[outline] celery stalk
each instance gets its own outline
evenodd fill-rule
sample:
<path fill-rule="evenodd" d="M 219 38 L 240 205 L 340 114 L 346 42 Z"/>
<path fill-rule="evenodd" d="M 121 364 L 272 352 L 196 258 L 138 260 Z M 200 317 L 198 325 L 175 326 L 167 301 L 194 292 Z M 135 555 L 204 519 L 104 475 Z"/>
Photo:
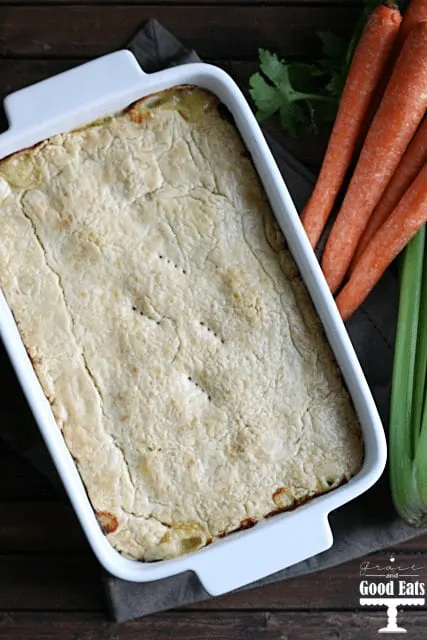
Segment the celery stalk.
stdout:
<path fill-rule="evenodd" d="M 400 516 L 410 524 L 418 526 L 422 517 L 422 507 L 418 495 L 413 462 L 414 456 L 412 428 L 413 427 L 412 412 L 416 351 L 422 283 L 423 261 L 425 242 L 425 228 L 423 227 L 406 247 L 401 265 L 400 284 L 400 293 L 393 369 L 390 418 L 389 443 L 390 475 L 391 491 L 395 507 Z"/>
<path fill-rule="evenodd" d="M 414 471 L 418 494 L 423 507 L 425 515 L 424 520 L 427 521 L 427 381 L 427 271 L 427 251 L 425 251 L 422 291 L 422 296 L 420 310 L 419 325 L 415 374 L 414 401 L 413 413 L 414 427 L 416 429 L 419 420 L 419 434 L 416 443 L 414 463 Z"/>
<path fill-rule="evenodd" d="M 419 517 L 419 525 L 427 523 L 427 402 L 424 402 L 423 417 L 422 419 L 421 430 L 418 440 L 417 447 L 415 455 L 414 464 L 415 483 L 420 503 L 420 509 L 421 513 Z"/>
<path fill-rule="evenodd" d="M 427 252 L 424 250 L 424 264 L 422 278 L 422 282 L 420 306 L 416 352 L 414 376 L 413 404 L 412 415 L 413 424 L 412 426 L 413 449 L 415 452 L 421 430 L 425 402 L 427 367 Z"/>

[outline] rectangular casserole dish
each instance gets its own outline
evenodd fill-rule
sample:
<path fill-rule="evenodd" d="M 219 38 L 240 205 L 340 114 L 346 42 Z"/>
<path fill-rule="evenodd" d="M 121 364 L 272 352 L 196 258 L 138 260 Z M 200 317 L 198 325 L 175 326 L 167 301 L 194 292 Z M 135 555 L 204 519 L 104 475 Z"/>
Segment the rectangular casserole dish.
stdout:
<path fill-rule="evenodd" d="M 368 489 L 379 477 L 385 465 L 385 440 L 381 424 L 367 385 L 333 301 L 302 228 L 285 186 L 256 122 L 240 91 L 228 76 L 217 68 L 202 64 L 184 66 L 150 75 L 144 74 L 130 53 L 123 51 L 102 58 L 11 95 L 4 102 L 11 128 L 0 137 L 0 159 L 48 138 L 122 109 L 141 97 L 178 85 L 189 84 L 210 90 L 228 107 L 251 155 L 273 210 L 316 308 L 354 404 L 362 429 L 365 451 L 363 469 L 345 485 L 291 512 L 280 514 L 269 520 L 264 520 L 248 531 L 242 531 L 189 555 L 152 564 L 127 559 L 114 550 L 101 531 L 77 470 L 54 420 L 49 404 L 41 388 L 20 338 L 12 315 L 2 295 L 0 302 L 0 333 L 37 422 L 91 545 L 100 562 L 114 575 L 128 580 L 150 581 L 187 570 L 194 570 L 209 593 L 217 595 L 251 582 L 322 551 L 332 545 L 332 536 L 327 520 L 328 513 Z"/>

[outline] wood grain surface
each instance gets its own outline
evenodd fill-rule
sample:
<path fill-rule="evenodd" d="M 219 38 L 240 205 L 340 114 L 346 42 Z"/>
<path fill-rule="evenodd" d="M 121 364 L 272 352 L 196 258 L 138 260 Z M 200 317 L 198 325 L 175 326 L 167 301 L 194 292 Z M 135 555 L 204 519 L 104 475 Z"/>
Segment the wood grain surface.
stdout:
<path fill-rule="evenodd" d="M 9 640 L 13 638 L 31 638 L 35 640 L 121 640 L 139 640 L 144 639 L 167 640 L 182 638 L 188 640 L 254 640 L 373 640 L 379 637 L 377 631 L 385 622 L 384 612 L 320 612 L 316 611 L 302 612 L 271 612 L 267 611 L 229 612 L 220 610 L 213 612 L 200 611 L 194 612 L 180 611 L 160 614 L 138 621 L 119 625 L 107 623 L 103 615 L 85 612 L 77 613 L 36 612 L 24 613 L 19 612 L 0 614 L 0 640 Z M 398 621 L 407 628 L 408 634 L 404 637 L 409 640 L 416 638 L 424 640 L 427 626 L 427 612 L 416 613 L 404 611 Z"/>
<path fill-rule="evenodd" d="M 350 33 L 359 10 L 351 4 L 322 5 L 299 3 L 287 5 L 232 5 L 228 3 L 220 7 L 209 5 L 189 5 L 177 6 L 151 5 L 143 3 L 139 5 L 59 5 L 53 10 L 51 5 L 6 6 L 0 4 L 0 54 L 5 57 L 47 58 L 58 57 L 92 57 L 124 46 L 145 20 L 154 16 L 187 45 L 196 49 L 203 58 L 228 59 L 255 59 L 259 47 L 270 48 L 288 56 L 309 56 L 319 51 L 320 41 L 316 34 L 316 30 L 329 29 L 344 35 Z"/>

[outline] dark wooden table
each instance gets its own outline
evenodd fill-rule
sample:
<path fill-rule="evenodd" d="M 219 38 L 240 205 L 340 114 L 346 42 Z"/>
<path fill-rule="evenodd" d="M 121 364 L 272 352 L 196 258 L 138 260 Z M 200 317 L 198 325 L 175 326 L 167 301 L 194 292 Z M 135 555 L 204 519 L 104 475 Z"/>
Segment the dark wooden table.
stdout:
<path fill-rule="evenodd" d="M 233 640 L 251 638 L 283 640 L 375 638 L 385 619 L 384 611 L 369 611 L 359 606 L 359 560 L 325 572 L 222 598 L 192 607 L 158 615 L 123 625 L 112 624 L 107 619 L 99 569 L 67 503 L 41 474 L 0 442 L 0 640 L 28 638 L 36 640 L 86 640 L 186 639 Z M 79 62 L 123 46 L 146 18 L 155 17 L 208 60 L 226 68 L 245 89 L 249 74 L 255 69 L 257 50 L 261 45 L 289 57 L 308 58 L 318 51 L 319 42 L 315 33 L 319 29 L 332 29 L 341 34 L 348 34 L 361 7 L 359 2 L 309 0 L 289 2 L 285 0 L 259 2 L 255 0 L 189 1 L 183 4 L 176 0 L 153 2 L 106 0 L 0 0 L 0 91 L 2 95 L 70 67 Z M 0 350 L 0 429 L 12 421 L 18 433 L 31 419 L 4 357 Z M 306 136 L 296 141 L 281 136 L 287 147 L 314 170 L 318 167 L 327 136 L 327 131 L 317 137 Z M 420 579 L 427 581 L 427 536 L 393 549 L 400 564 L 421 566 Z M 427 638 L 427 614 L 424 608 L 402 612 L 401 621 L 408 630 L 408 637 Z M 385 551 L 370 557 L 371 562 L 387 563 L 390 553 Z"/>

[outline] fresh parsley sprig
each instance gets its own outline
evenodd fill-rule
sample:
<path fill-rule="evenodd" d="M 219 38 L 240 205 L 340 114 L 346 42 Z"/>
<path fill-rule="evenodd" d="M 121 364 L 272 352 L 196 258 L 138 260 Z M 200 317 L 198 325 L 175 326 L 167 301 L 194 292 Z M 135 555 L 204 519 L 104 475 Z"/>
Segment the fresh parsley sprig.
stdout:
<path fill-rule="evenodd" d="M 287 63 L 268 51 L 259 49 L 260 72 L 255 73 L 250 79 L 250 92 L 257 108 L 257 118 L 261 121 L 278 112 L 280 116 L 282 127 L 292 135 L 296 135 L 300 127 L 311 124 L 314 128 L 319 119 L 322 107 L 318 106 L 323 104 L 323 113 L 330 112 L 332 117 L 336 110 L 336 99 L 332 96 L 325 95 L 315 91 L 312 79 L 317 78 L 324 73 L 319 66 L 301 63 Z M 324 105 L 329 105 L 329 109 Z"/>
<path fill-rule="evenodd" d="M 340 98 L 344 87 L 354 50 L 362 32 L 368 16 L 378 0 L 366 0 L 365 7 L 349 41 L 348 41 L 328 31 L 317 32 L 322 44 L 322 56 L 312 63 L 294 62 L 281 59 L 275 54 L 263 49 L 259 49 L 259 71 L 252 75 L 249 82 L 251 95 L 256 107 L 256 116 L 260 122 L 275 114 L 279 115 L 282 128 L 294 137 L 302 130 L 316 133 L 322 124 L 334 122 Z"/>

